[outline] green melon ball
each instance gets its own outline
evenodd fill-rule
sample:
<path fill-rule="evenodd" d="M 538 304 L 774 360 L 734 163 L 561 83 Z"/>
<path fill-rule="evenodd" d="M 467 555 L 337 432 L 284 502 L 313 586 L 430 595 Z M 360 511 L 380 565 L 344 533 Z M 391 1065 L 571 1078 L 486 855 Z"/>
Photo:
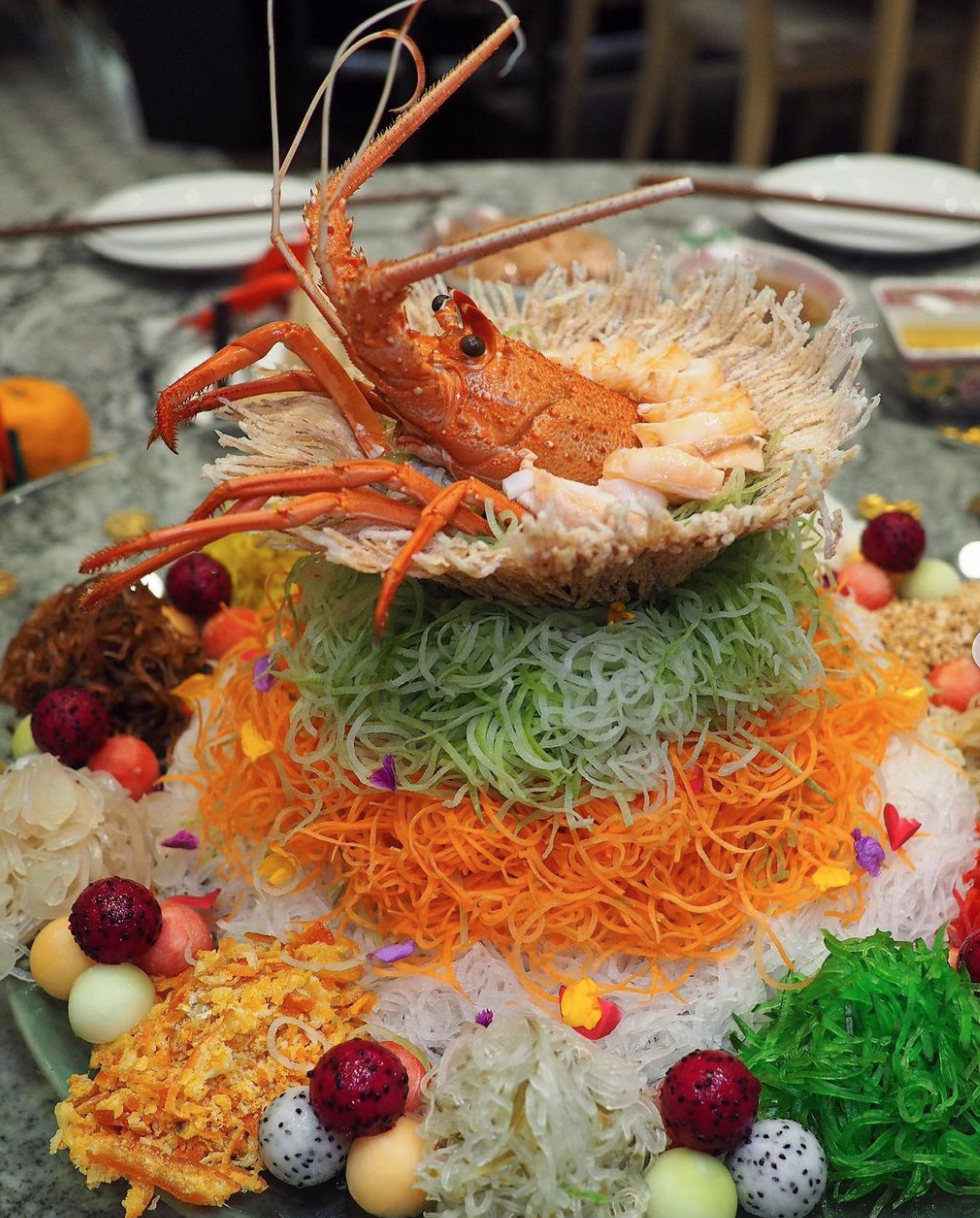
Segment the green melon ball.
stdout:
<path fill-rule="evenodd" d="M 12 735 L 12 755 L 15 760 L 27 755 L 36 753 L 40 751 L 33 737 L 31 727 L 31 716 L 27 715 L 20 719 Z"/>
<path fill-rule="evenodd" d="M 646 1173 L 645 1179 L 649 1192 L 647 1218 L 730 1218 L 735 1218 L 738 1206 L 735 1181 L 723 1161 L 705 1153 L 685 1148 L 674 1148 L 661 1154 Z"/>
<path fill-rule="evenodd" d="M 930 600 L 952 595 L 961 587 L 962 580 L 958 572 L 950 563 L 938 558 L 923 558 L 916 567 L 902 578 L 898 586 L 899 596 L 904 599 L 913 600 Z"/>

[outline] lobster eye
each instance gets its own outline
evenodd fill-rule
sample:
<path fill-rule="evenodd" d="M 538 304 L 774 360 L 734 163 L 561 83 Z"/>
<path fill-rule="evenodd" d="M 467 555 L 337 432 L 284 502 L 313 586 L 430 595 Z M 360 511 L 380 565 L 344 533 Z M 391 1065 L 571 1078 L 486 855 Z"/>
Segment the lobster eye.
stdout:
<path fill-rule="evenodd" d="M 463 336 L 460 342 L 460 349 L 464 355 L 475 358 L 483 355 L 486 350 L 486 344 L 484 340 L 476 334 L 471 333 Z"/>
<path fill-rule="evenodd" d="M 433 298 L 431 306 L 433 313 L 437 313 L 449 302 L 450 298 L 447 294 L 438 294 Z"/>

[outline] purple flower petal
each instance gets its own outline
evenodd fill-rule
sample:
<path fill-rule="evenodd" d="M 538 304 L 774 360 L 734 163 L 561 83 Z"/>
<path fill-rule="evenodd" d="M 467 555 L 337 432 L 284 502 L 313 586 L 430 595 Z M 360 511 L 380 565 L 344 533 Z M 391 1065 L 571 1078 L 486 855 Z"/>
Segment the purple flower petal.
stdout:
<path fill-rule="evenodd" d="M 253 670 L 253 685 L 261 693 L 269 692 L 276 681 L 276 676 L 271 670 L 271 658 L 267 655 L 260 657 L 255 663 Z"/>
<path fill-rule="evenodd" d="M 170 837 L 161 842 L 162 847 L 185 850 L 193 850 L 198 848 L 200 844 L 199 838 L 193 833 L 186 829 L 180 829 Z"/>
<path fill-rule="evenodd" d="M 416 945 L 413 939 L 398 943 L 386 945 L 366 954 L 382 963 L 391 963 L 405 958 L 413 954 Z"/>
<path fill-rule="evenodd" d="M 855 856 L 857 863 L 873 877 L 877 877 L 880 873 L 885 856 L 884 848 L 875 838 L 869 835 L 862 835 L 860 831 L 856 829 L 851 834 L 855 842 Z"/>
<path fill-rule="evenodd" d="M 487 1009 L 483 1009 L 478 1012 L 475 1017 L 475 1023 L 480 1026 L 486 1028 L 492 1023 L 494 1016 L 493 1010 Z"/>
<path fill-rule="evenodd" d="M 396 773 L 394 755 L 386 754 L 381 767 L 373 772 L 369 778 L 370 783 L 378 788 L 393 792 L 398 789 L 398 782 Z"/>

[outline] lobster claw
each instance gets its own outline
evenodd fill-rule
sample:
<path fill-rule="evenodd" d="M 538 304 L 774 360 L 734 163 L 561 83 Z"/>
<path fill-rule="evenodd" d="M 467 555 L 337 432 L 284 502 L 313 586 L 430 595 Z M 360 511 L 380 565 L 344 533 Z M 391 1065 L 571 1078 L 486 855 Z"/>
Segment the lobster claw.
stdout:
<path fill-rule="evenodd" d="M 478 307 L 471 297 L 461 290 L 454 289 L 451 294 L 458 311 L 463 329 L 468 333 L 474 334 L 484 342 L 486 353 L 491 357 L 496 354 L 500 337 L 500 332 L 493 323 Z"/>

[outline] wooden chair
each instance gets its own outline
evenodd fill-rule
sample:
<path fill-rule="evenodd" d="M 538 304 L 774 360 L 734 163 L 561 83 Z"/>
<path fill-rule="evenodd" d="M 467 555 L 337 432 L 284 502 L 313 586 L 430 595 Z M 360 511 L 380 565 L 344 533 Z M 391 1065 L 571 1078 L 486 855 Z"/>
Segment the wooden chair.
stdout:
<path fill-rule="evenodd" d="M 785 92 L 822 89 L 856 83 L 866 86 L 859 146 L 869 152 L 892 152 L 897 138 L 906 78 L 910 71 L 949 70 L 950 56 L 962 47 L 962 21 L 951 22 L 930 14 L 928 20 L 916 22 L 917 0 L 822 0 L 659 0 L 661 31 L 667 29 L 671 53 L 648 57 L 649 72 L 638 79 L 624 155 L 634 159 L 647 155 L 666 94 L 671 94 L 673 149 L 684 139 L 683 129 L 689 100 L 693 61 L 700 51 L 729 57 L 738 65 L 739 81 L 732 160 L 746 164 L 765 164 L 771 155 L 780 98 Z M 970 60 L 969 119 L 980 156 L 980 54 Z M 980 52 L 980 2 L 977 6 L 976 47 Z"/>

